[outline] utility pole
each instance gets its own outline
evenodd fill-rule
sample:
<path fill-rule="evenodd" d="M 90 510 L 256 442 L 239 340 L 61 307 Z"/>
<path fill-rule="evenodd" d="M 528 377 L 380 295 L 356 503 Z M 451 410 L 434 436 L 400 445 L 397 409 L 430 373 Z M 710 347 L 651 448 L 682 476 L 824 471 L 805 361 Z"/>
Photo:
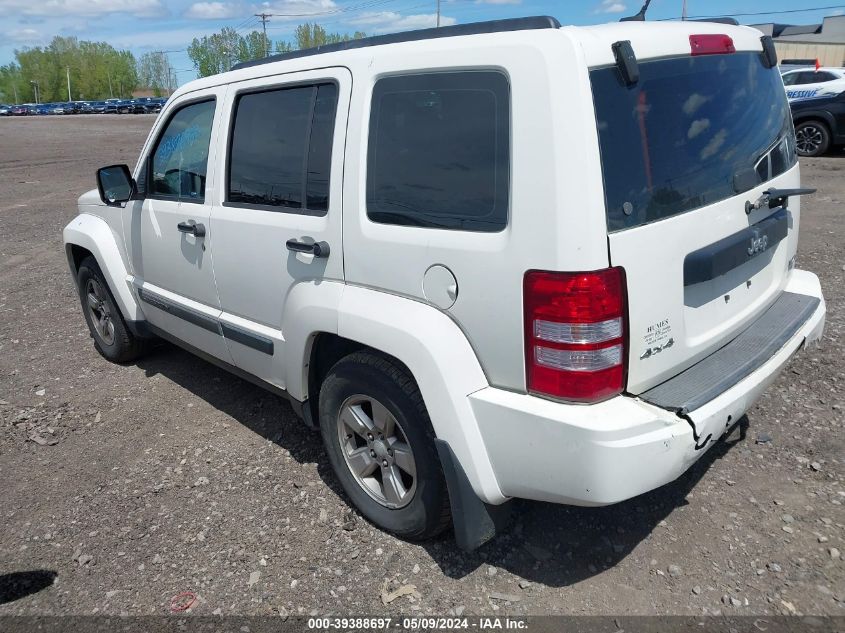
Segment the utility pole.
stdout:
<path fill-rule="evenodd" d="M 436 27 L 440 28 L 441 18 L 440 20 L 441 12 L 440 7 L 441 3 L 440 0 L 437 0 L 436 17 Z"/>
<path fill-rule="evenodd" d="M 39 86 L 38 81 L 32 80 L 31 79 L 30 84 L 33 86 L 36 105 L 40 103 L 39 98 Z"/>
<path fill-rule="evenodd" d="M 271 14 L 263 13 L 255 14 L 255 17 L 259 17 L 261 19 L 263 31 L 263 37 L 264 57 L 268 57 L 268 42 L 266 32 L 266 24 Z"/>
<path fill-rule="evenodd" d="M 113 100 L 114 98 L 114 90 L 111 89 L 111 72 L 107 67 L 106 71 L 106 75 L 109 79 L 109 95 Z"/>
<path fill-rule="evenodd" d="M 15 104 L 17 105 L 19 102 L 17 90 L 16 85 L 16 83 L 13 83 L 13 89 L 15 97 Z"/>
<path fill-rule="evenodd" d="M 70 66 L 66 67 L 67 78 L 68 98 L 68 102 L 72 101 L 71 91 L 71 87 L 69 71 L 69 67 Z"/>

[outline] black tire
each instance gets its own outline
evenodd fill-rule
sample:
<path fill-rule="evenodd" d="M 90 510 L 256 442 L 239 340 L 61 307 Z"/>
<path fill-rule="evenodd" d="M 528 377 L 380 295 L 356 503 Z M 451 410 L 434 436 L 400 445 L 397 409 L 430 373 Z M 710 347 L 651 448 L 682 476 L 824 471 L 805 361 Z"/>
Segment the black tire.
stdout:
<path fill-rule="evenodd" d="M 798 123 L 795 127 L 797 149 L 800 156 L 807 157 L 815 157 L 823 155 L 829 150 L 831 143 L 831 135 L 827 125 L 820 121 L 812 120 Z"/>
<path fill-rule="evenodd" d="M 416 383 L 406 370 L 395 361 L 378 353 L 359 351 L 343 358 L 332 367 L 322 384 L 319 396 L 320 428 L 332 467 L 347 495 L 362 514 L 377 526 L 402 538 L 416 541 L 430 539 L 444 531 L 451 524 L 448 492 L 442 468 L 434 442 L 434 434 L 426 408 Z M 415 488 L 403 507 L 389 508 L 372 497 L 358 481 L 348 465 L 340 439 L 338 419 L 343 404 L 359 394 L 377 400 L 394 418 L 411 449 L 415 467 Z"/>
<path fill-rule="evenodd" d="M 128 329 L 109 287 L 95 259 L 89 255 L 80 264 L 77 276 L 77 284 L 82 310 L 96 349 L 103 357 L 112 362 L 123 363 L 131 361 L 142 355 L 147 350 L 147 341 L 134 336 Z M 89 291 L 93 283 L 99 284 L 102 291 L 100 298 L 102 303 L 101 313 L 106 310 L 113 328 L 113 335 L 112 340 L 108 340 L 95 325 L 93 312 L 89 307 Z"/>

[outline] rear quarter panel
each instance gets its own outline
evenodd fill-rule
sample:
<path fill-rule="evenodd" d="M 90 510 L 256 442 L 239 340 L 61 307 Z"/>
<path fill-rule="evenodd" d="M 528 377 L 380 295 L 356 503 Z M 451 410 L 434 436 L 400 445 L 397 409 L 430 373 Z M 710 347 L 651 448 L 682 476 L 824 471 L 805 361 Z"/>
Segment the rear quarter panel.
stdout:
<path fill-rule="evenodd" d="M 458 281 L 458 299 L 445 313 L 456 322 L 468 338 L 491 384 L 517 390 L 525 389 L 522 313 L 522 281 L 527 269 L 592 270 L 608 266 L 599 160 L 587 72 L 579 47 L 561 31 L 534 31 L 437 40 L 395 47 L 395 54 L 374 56 L 352 67 L 354 78 L 344 182 L 344 242 L 346 282 L 363 285 L 424 301 L 423 278 L 427 268 L 437 263 L 450 268 Z M 511 152 L 509 222 L 507 228 L 495 234 L 371 223 L 366 214 L 366 169 L 372 87 L 381 76 L 456 69 L 498 70 L 508 76 L 511 94 Z"/>

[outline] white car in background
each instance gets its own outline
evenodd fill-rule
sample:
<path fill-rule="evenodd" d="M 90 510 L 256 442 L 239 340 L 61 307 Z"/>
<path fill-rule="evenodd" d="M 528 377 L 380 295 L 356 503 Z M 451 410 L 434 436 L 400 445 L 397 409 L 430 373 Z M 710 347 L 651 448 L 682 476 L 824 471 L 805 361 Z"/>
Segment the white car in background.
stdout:
<path fill-rule="evenodd" d="M 787 97 L 789 101 L 825 97 L 839 94 L 845 91 L 845 68 L 834 68 L 824 67 L 816 69 L 811 67 L 793 70 L 783 73 L 782 78 L 787 91 Z"/>

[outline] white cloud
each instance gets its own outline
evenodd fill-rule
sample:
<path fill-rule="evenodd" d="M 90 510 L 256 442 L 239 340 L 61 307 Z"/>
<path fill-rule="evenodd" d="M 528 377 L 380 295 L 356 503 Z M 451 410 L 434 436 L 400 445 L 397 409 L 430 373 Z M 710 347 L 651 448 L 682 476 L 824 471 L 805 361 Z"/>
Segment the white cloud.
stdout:
<path fill-rule="evenodd" d="M 311 18 L 316 21 L 336 15 L 342 15 L 340 8 L 334 0 L 277 0 L 268 2 L 262 2 L 258 4 L 251 4 L 247 14 L 263 13 L 261 12 L 274 14 L 271 20 L 285 21 L 290 20 L 301 20 Z"/>
<path fill-rule="evenodd" d="M 4 32 L 3 34 L 4 38 L 12 42 L 20 44 L 34 44 L 40 42 L 43 38 L 40 32 L 31 28 L 22 28 Z"/>
<path fill-rule="evenodd" d="M 187 27 L 179 29 L 143 31 L 127 31 L 110 35 L 107 40 L 115 47 L 121 49 L 161 50 L 174 49 L 184 49 L 191 43 L 194 38 L 202 38 L 218 31 L 213 28 L 206 28 Z"/>
<path fill-rule="evenodd" d="M 29 0 L 0 0 L 0 16 L 13 15 L 58 17 L 71 16 L 100 16 L 117 13 L 126 13 L 138 17 L 161 17 L 169 13 L 160 0 L 46 0 L 42 2 Z"/>
<path fill-rule="evenodd" d="M 197 2 L 192 4 L 184 13 L 184 17 L 195 19 L 213 19 L 217 20 L 228 19 L 240 16 L 244 14 L 242 8 L 236 4 L 224 2 L 218 2 Z"/>
<path fill-rule="evenodd" d="M 715 155 L 724 143 L 727 136 L 727 129 L 721 129 L 707 144 L 700 153 L 700 159 L 705 160 Z"/>
<path fill-rule="evenodd" d="M 366 30 L 378 33 L 383 33 L 436 27 L 436 14 L 421 14 L 405 15 L 395 12 L 386 11 L 365 13 L 348 21 L 348 24 L 358 27 L 362 27 Z M 450 26 L 458 21 L 454 18 L 441 15 L 440 26 Z"/>
<path fill-rule="evenodd" d="M 185 18 L 207 20 L 222 20 L 242 17 L 246 19 L 260 13 L 270 14 L 270 23 L 294 21 L 300 22 L 309 20 L 318 22 L 337 16 L 343 15 L 342 8 L 333 0 L 276 0 L 257 3 L 244 0 L 232 1 L 211 0 L 196 2 L 190 5 L 183 14 Z"/>
<path fill-rule="evenodd" d="M 603 0 L 600 6 L 596 9 L 595 13 L 620 13 L 625 11 L 627 7 L 624 3 L 618 2 L 615 0 Z"/>
<path fill-rule="evenodd" d="M 693 139 L 700 134 L 710 127 L 710 121 L 706 118 L 701 119 L 697 119 L 692 122 L 688 130 L 687 135 L 688 139 Z"/>
<path fill-rule="evenodd" d="M 712 99 L 698 93 L 692 93 L 687 99 L 682 106 L 683 112 L 689 116 L 693 115 L 698 109 Z"/>

